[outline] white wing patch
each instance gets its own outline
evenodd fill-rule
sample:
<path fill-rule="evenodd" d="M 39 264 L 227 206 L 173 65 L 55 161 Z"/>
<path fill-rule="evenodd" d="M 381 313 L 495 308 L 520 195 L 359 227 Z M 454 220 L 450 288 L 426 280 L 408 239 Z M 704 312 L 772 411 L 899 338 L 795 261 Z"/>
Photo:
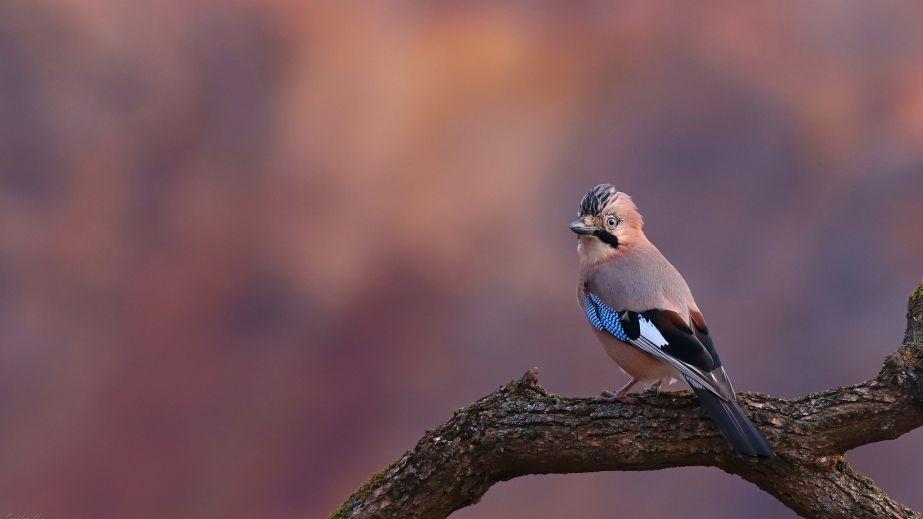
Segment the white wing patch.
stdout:
<path fill-rule="evenodd" d="M 650 343 L 658 348 L 662 348 L 668 344 L 668 342 L 654 325 L 647 319 L 643 316 L 639 314 L 640 333 L 642 338 L 646 339 Z"/>
<path fill-rule="evenodd" d="M 678 370 L 690 385 L 699 389 L 703 388 L 707 389 L 723 400 L 727 399 L 720 389 L 720 385 L 715 378 L 714 374 L 709 374 L 670 355 L 661 349 L 669 344 L 657 327 L 643 316 L 639 315 L 640 334 L 638 338 L 629 342 L 635 346 Z"/>

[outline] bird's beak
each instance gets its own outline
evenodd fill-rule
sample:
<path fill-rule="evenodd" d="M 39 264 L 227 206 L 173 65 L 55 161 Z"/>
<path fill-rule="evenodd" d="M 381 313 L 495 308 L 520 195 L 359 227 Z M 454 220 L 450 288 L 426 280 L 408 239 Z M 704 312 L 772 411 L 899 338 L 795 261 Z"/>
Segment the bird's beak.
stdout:
<path fill-rule="evenodd" d="M 598 230 L 594 227 L 586 226 L 583 220 L 578 220 L 570 223 L 570 230 L 579 235 L 592 235 Z"/>

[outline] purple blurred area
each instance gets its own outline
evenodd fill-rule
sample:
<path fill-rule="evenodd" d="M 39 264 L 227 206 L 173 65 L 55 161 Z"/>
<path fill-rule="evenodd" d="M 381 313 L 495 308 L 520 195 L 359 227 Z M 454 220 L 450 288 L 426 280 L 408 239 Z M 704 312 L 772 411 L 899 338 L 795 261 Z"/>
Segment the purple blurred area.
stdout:
<path fill-rule="evenodd" d="M 593 396 L 626 380 L 602 352 L 575 303 L 576 241 L 567 228 L 581 196 L 591 186 L 608 180 L 632 195 L 645 215 L 648 234 L 689 281 L 737 388 L 790 397 L 871 378 L 902 339 L 907 297 L 923 275 L 923 14 L 916 2 L 705 3 L 409 2 L 391 3 L 11 0 L 0 6 L 0 513 L 41 513 L 43 518 L 324 517 L 361 484 L 461 407 L 536 365 L 549 392 Z M 714 469 L 690 468 L 649 472 L 530 477 L 499 484 L 455 518 L 607 517 L 785 518 L 793 514 L 754 486 Z M 850 461 L 904 503 L 923 510 L 923 430 L 849 453 Z"/>

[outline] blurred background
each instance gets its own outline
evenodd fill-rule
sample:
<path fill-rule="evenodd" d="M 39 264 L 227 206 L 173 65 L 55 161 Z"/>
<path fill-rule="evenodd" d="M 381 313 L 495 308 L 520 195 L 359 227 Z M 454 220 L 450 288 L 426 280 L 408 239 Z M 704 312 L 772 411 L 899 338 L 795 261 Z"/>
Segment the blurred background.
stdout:
<path fill-rule="evenodd" d="M 788 397 L 871 378 L 903 338 L 906 301 L 923 274 L 923 14 L 915 2 L 584 2 L 408 2 L 9 0 L 0 3 L 0 514 L 42 514 L 42 518 L 325 517 L 365 480 L 462 407 L 536 365 L 549 392 L 593 396 L 626 380 L 598 345 L 575 302 L 576 240 L 567 228 L 586 189 L 606 180 L 632 195 L 646 217 L 648 235 L 686 276 L 705 314 L 737 388 Z M 690 468 L 649 472 L 527 477 L 497 485 L 457 518 L 606 517 L 788 517 L 793 514 L 754 486 L 714 469 Z M 850 460 L 898 500 L 923 511 L 923 429 L 849 454 Z"/>

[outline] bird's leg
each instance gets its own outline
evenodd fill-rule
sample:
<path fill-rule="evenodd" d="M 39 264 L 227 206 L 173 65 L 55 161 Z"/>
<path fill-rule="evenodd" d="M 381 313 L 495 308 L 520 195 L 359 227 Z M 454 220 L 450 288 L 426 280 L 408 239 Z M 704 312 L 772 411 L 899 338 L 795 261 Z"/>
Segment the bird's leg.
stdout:
<path fill-rule="evenodd" d="M 662 381 L 663 380 L 658 380 L 647 388 L 646 388 L 645 392 L 647 393 L 651 393 L 655 395 L 659 395 L 661 391 Z"/>
<path fill-rule="evenodd" d="M 635 378 L 631 378 L 627 383 L 620 388 L 614 392 L 610 391 L 604 391 L 602 394 L 603 397 L 607 399 L 622 400 L 626 396 L 630 389 L 639 382 Z"/>

